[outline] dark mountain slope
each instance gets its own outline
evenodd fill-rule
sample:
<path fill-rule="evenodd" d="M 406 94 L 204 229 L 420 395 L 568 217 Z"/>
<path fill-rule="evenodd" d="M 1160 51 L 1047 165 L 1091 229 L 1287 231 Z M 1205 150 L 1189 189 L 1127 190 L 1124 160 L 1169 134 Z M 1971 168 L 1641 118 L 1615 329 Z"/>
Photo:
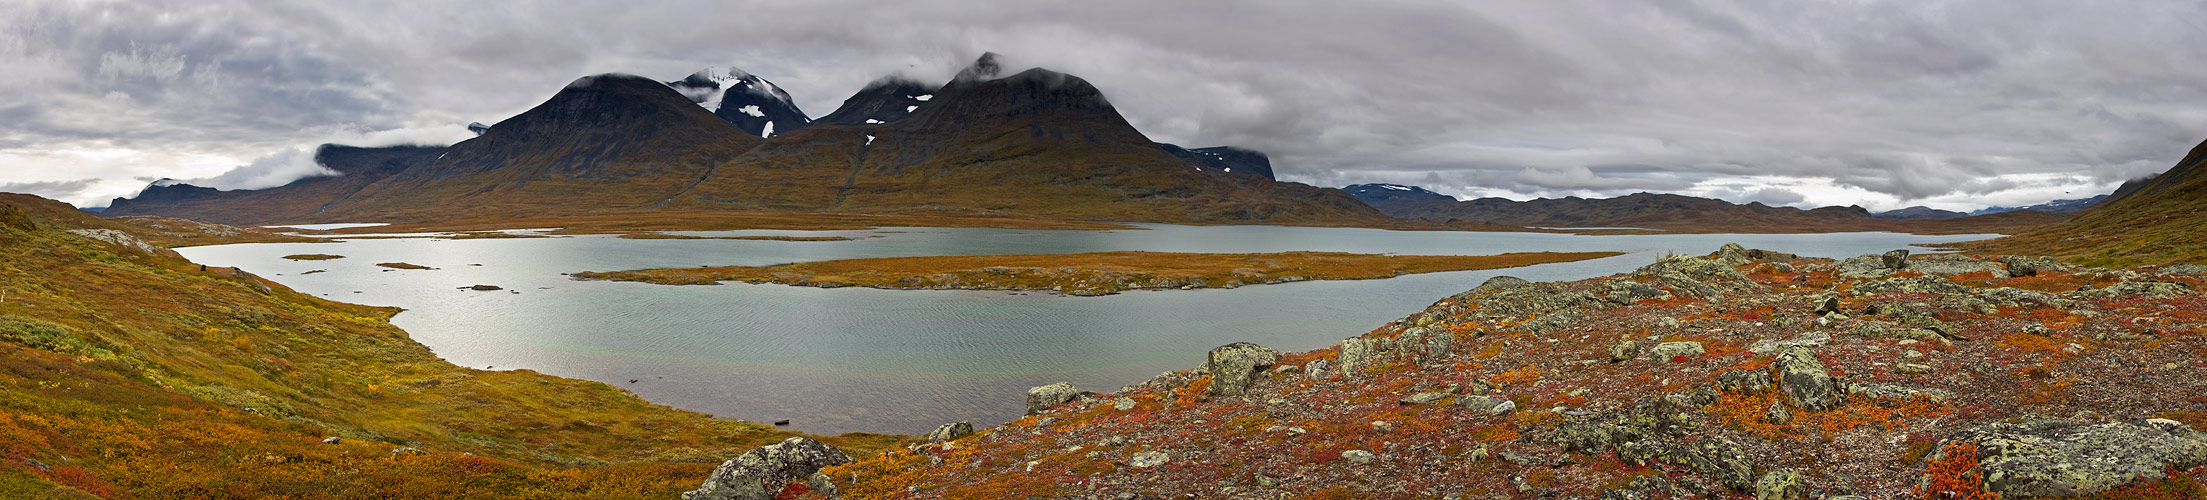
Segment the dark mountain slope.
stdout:
<path fill-rule="evenodd" d="M 303 178 L 280 187 L 257 190 L 224 191 L 171 182 L 155 182 L 134 198 L 116 198 L 102 215 L 112 217 L 143 215 L 157 215 L 236 225 L 245 225 L 297 220 L 313 217 L 332 204 L 348 200 L 364 188 L 398 172 L 432 163 L 447 148 L 427 146 L 400 146 L 368 148 L 329 144 L 320 147 L 314 158 L 318 164 L 340 175 Z"/>
<path fill-rule="evenodd" d="M 700 180 L 715 165 L 758 144 L 760 139 L 709 113 L 663 83 L 631 75 L 609 74 L 580 78 L 537 107 L 493 126 L 482 136 L 455 144 L 437 162 L 404 170 L 365 188 L 360 195 L 335 205 L 322 218 L 434 217 L 462 210 L 512 214 L 556 212 L 573 213 L 650 207 Z"/>
<path fill-rule="evenodd" d="M 905 117 L 884 123 L 849 126 L 822 119 L 811 128 L 769 140 L 767 144 L 726 165 L 671 206 L 696 209 L 757 209 L 891 212 L 920 210 L 1139 221 L 1214 222 L 1234 221 L 1380 223 L 1384 217 L 1339 191 L 1214 170 L 1166 152 L 1127 123 L 1098 89 L 1078 77 L 1037 68 L 994 80 L 986 57 Z"/>

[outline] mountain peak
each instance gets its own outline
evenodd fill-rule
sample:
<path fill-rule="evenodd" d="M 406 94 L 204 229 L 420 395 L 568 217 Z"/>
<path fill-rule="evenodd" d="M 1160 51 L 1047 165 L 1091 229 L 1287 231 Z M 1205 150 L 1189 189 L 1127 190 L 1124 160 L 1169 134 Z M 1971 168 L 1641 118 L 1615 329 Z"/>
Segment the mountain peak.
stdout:
<path fill-rule="evenodd" d="M 665 83 L 690 100 L 749 134 L 764 137 L 795 130 L 811 123 L 809 117 L 797 107 L 787 92 L 766 79 L 736 68 L 708 67 L 680 80 Z"/>
<path fill-rule="evenodd" d="M 889 75 L 873 81 L 849 98 L 833 112 L 819 119 L 814 123 L 837 125 L 868 125 L 883 124 L 896 121 L 917 110 L 935 97 L 936 88 L 902 75 Z"/>
<path fill-rule="evenodd" d="M 959 81 L 985 80 L 997 78 L 1003 71 L 1002 55 L 992 52 L 985 52 L 973 63 L 959 72 L 952 80 Z"/>

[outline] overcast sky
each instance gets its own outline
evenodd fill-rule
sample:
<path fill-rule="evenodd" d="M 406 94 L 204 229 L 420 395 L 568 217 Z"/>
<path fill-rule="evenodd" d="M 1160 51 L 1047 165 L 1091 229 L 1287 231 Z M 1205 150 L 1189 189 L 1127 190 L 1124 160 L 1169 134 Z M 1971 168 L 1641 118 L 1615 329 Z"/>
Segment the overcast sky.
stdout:
<path fill-rule="evenodd" d="M 1913 205 L 1966 209 L 2096 195 L 2127 179 L 2164 170 L 2207 136 L 2207 1 L 1935 1 L 1152 1 L 720 2 L 453 1 L 325 2 L 198 0 L 12 1 L 0 11 L 0 189 L 98 207 L 165 176 L 231 189 L 278 185 L 310 172 L 313 144 L 447 143 L 465 138 L 468 121 L 495 122 L 539 103 L 579 75 L 625 71 L 669 81 L 708 66 L 736 66 L 778 83 L 816 118 L 869 81 L 894 71 L 938 81 L 983 51 L 1003 52 L 1011 66 L 1041 66 L 1082 76 L 1101 88 L 1127 118 L 1152 139 L 1189 146 L 1237 145 L 1269 152 L 1282 179 L 1329 186 L 1372 181 L 1416 184 L 1461 197 L 1612 196 L 1647 190 L 1801 206 L 1859 204 L 1877 211 Z"/>

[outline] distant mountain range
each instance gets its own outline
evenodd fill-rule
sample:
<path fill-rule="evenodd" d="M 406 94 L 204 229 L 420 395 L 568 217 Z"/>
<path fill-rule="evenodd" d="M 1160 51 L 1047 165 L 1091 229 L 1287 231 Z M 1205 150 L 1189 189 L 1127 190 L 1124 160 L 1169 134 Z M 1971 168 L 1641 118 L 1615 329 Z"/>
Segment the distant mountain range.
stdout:
<path fill-rule="evenodd" d="M 2207 264 L 2207 238 L 2200 235 L 2201 228 L 2207 228 L 2207 142 L 2200 143 L 2170 169 L 2158 175 L 2130 181 L 2069 220 L 2010 237 L 1961 246 L 1973 250 L 2054 255 L 2093 265 L 2126 266 L 2130 265 Z"/>
<path fill-rule="evenodd" d="M 735 69 L 708 69 L 668 83 L 632 75 L 608 74 L 579 78 L 528 112 L 476 130 L 480 136 L 450 146 L 381 148 L 324 147 L 316 160 L 340 175 L 303 179 L 281 187 L 247 191 L 222 191 L 173 183 L 152 185 L 135 197 L 114 200 L 105 215 L 164 215 L 235 224 L 378 220 L 428 221 L 458 216 L 575 215 L 646 211 L 779 211 L 948 214 L 1121 221 L 1388 224 L 1389 218 L 1342 191 L 1275 180 L 1268 157 L 1259 152 L 1233 147 L 1186 148 L 1154 142 L 1129 125 L 1099 89 L 1079 77 L 1037 68 L 1006 75 L 1000 57 L 987 53 L 947 83 L 933 86 L 896 76 L 876 80 L 817 121 L 807 119 L 785 90 L 756 75 Z"/>
<path fill-rule="evenodd" d="M 1547 228 L 1632 228 L 1684 232 L 1811 232 L 1880 230 L 1946 232 L 2001 231 L 2060 220 L 2062 216 L 2038 212 L 2023 212 L 1994 217 L 1963 217 L 1950 220 L 1914 222 L 1877 217 L 1861 207 L 1825 207 L 1805 210 L 1791 207 L 1773 207 L 1759 203 L 1737 204 L 1721 200 L 1670 194 L 1639 193 L 1615 198 L 1593 199 L 1574 197 L 1517 201 L 1501 198 L 1484 198 L 1464 201 L 1415 186 L 1392 184 L 1358 184 L 1342 188 L 1388 215 L 1450 224 L 1479 224 Z"/>

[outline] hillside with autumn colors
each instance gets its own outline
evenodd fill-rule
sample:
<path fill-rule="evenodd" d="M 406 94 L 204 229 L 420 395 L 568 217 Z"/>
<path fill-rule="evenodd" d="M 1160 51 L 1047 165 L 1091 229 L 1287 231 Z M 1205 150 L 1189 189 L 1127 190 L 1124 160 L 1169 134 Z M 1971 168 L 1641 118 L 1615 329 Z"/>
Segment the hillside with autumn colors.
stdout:
<path fill-rule="evenodd" d="M 339 303 L 307 296 L 240 270 L 198 266 L 151 242 L 194 241 L 183 233 L 200 232 L 219 239 L 255 236 L 232 228 L 175 221 L 101 220 L 58 202 L 20 195 L 0 195 L 0 498 L 166 499 L 231 498 L 669 498 L 694 487 L 717 463 L 754 447 L 796 436 L 765 425 L 725 420 L 657 405 L 606 384 L 548 376 L 525 370 L 491 371 L 459 367 L 443 361 L 386 321 L 397 309 Z M 854 451 L 881 448 L 896 437 L 854 434 L 820 439 Z"/>
<path fill-rule="evenodd" d="M 2170 169 L 2158 175 L 2126 183 L 2105 200 L 2071 220 L 2038 228 L 2012 237 L 1954 245 L 1971 251 L 2028 253 L 2052 255 L 2080 263 L 2117 266 L 2192 263 L 2207 263 L 2207 238 L 2199 233 L 2207 224 L 2207 142 L 2202 142 Z"/>

